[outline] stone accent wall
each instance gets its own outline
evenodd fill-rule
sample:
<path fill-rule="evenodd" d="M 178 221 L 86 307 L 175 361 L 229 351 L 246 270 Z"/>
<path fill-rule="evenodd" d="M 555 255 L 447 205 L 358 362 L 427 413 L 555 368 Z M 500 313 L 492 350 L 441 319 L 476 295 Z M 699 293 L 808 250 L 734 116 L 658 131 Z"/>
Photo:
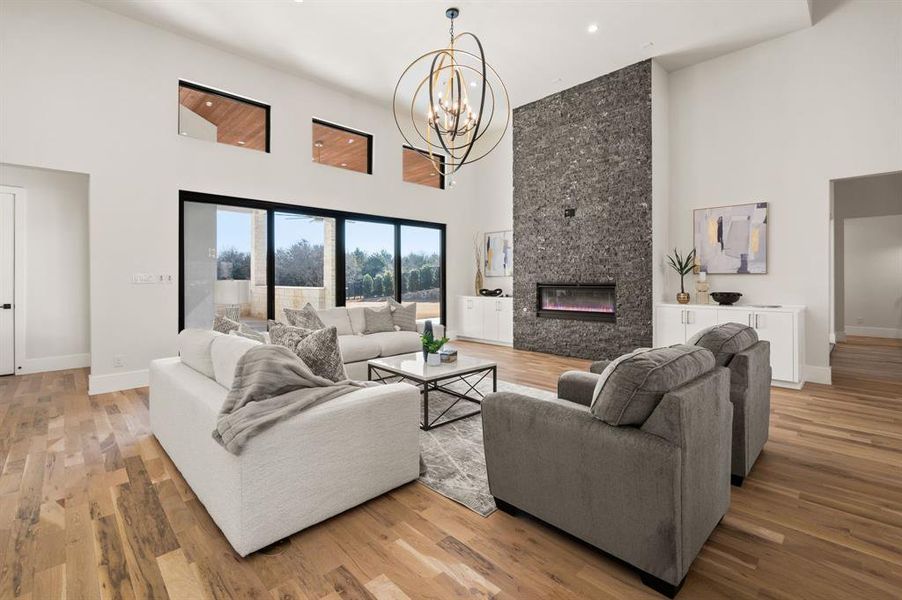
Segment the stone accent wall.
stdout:
<path fill-rule="evenodd" d="M 651 62 L 644 61 L 516 109 L 513 116 L 513 216 L 516 263 L 514 271 L 514 346 L 521 349 L 594 359 L 612 358 L 652 342 L 652 178 L 651 149 Z M 615 281 L 617 286 L 617 323 L 540 318 L 536 316 L 536 283 L 593 283 Z M 576 208 L 574 217 L 565 217 L 566 208 Z"/>

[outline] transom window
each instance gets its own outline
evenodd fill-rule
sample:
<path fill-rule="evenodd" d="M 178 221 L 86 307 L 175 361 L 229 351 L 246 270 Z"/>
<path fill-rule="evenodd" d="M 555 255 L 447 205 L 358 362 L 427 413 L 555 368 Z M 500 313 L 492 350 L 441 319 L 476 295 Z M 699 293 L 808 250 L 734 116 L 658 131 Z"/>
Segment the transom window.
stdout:
<path fill-rule="evenodd" d="M 179 81 L 179 108 L 178 131 L 180 135 L 261 151 L 269 152 L 269 137 L 270 107 L 264 104 L 198 85 L 190 82 Z"/>
<path fill-rule="evenodd" d="M 342 126 L 317 119 L 312 120 L 312 160 L 317 163 L 368 174 L 372 174 L 372 135 Z"/>

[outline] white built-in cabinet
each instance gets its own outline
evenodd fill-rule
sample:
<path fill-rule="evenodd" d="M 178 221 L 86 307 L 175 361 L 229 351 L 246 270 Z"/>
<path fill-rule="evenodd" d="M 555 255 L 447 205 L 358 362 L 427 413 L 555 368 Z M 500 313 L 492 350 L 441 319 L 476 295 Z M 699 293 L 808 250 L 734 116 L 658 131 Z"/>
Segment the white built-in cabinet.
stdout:
<path fill-rule="evenodd" d="M 655 307 L 654 338 L 656 346 L 666 346 L 685 342 L 700 330 L 718 324 L 733 322 L 745 324 L 756 329 L 759 339 L 770 342 L 771 365 L 774 384 L 798 387 L 803 383 L 804 306 L 786 306 L 772 307 L 660 304 Z"/>
<path fill-rule="evenodd" d="M 502 297 L 462 296 L 459 299 L 460 314 L 458 319 L 459 327 L 457 331 L 457 336 L 478 340 L 504 344 L 513 344 L 513 298 Z"/>

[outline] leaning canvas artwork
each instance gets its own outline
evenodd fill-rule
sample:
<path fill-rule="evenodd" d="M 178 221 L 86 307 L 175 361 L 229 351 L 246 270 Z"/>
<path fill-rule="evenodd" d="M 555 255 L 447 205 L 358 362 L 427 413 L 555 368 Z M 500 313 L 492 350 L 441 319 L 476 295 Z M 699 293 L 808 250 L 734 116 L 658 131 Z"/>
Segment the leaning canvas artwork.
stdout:
<path fill-rule="evenodd" d="M 767 222 L 768 204 L 764 202 L 700 209 L 694 210 L 694 245 L 700 270 L 712 274 L 762 274 L 767 272 Z"/>
<path fill-rule="evenodd" d="M 489 277 L 512 276 L 513 260 L 512 231 L 487 232 L 485 235 L 485 245 L 484 249 L 485 263 L 485 276 Z"/>

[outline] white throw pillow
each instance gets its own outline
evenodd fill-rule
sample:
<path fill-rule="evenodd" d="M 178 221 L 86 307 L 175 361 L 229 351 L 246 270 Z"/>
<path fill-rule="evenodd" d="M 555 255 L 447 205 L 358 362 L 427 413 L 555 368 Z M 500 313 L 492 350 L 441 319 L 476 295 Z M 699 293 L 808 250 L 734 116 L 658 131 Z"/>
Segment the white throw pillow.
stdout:
<path fill-rule="evenodd" d="M 317 315 L 323 323 L 326 328 L 335 326 L 338 335 L 353 335 L 353 330 L 350 318 L 348 313 L 348 309 L 344 307 L 336 307 L 338 308 L 324 309 L 317 310 Z"/>
<path fill-rule="evenodd" d="M 365 311 L 364 307 L 358 307 L 352 307 L 348 308 L 348 313 L 352 328 L 352 332 L 355 334 L 360 335 L 364 333 L 366 329 L 366 324 Z"/>
<path fill-rule="evenodd" d="M 196 329 L 185 329 L 179 333 L 177 340 L 178 352 L 183 364 L 195 370 L 211 379 L 214 379 L 214 371 L 211 353 L 211 346 L 214 339 L 226 335 L 212 330 Z"/>
<path fill-rule="evenodd" d="M 638 348 L 632 352 L 622 355 L 611 361 L 599 376 L 595 387 L 593 393 L 590 409 L 594 406 L 602 391 L 606 383 L 618 365 L 642 353 L 649 352 L 653 348 Z"/>
<path fill-rule="evenodd" d="M 260 345 L 260 342 L 237 336 L 222 335 L 212 342 L 211 353 L 215 380 L 226 389 L 231 390 L 238 361 L 250 348 Z"/>

